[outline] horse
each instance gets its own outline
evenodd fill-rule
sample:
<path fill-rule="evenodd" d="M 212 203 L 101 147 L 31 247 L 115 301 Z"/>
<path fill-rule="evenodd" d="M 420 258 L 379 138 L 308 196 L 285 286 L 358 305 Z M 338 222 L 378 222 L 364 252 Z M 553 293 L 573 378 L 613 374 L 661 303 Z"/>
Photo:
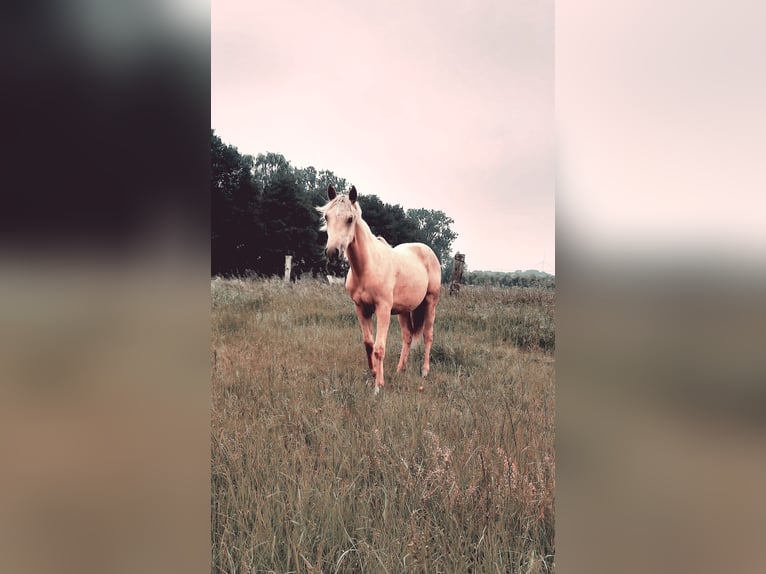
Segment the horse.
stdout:
<path fill-rule="evenodd" d="M 441 267 L 438 259 L 430 247 L 421 243 L 404 243 L 393 247 L 382 237 L 374 235 L 363 219 L 356 188 L 352 185 L 348 195 L 338 194 L 331 183 L 327 189 L 328 204 L 316 208 L 322 215 L 323 222 L 320 230 L 328 233 L 325 251 L 329 260 L 345 257 L 350 266 L 344 287 L 354 303 L 355 309 L 361 328 L 369 368 L 375 378 L 374 395 L 384 386 L 384 362 L 387 336 L 391 315 L 398 315 L 402 337 L 402 347 L 396 372 L 403 371 L 406 367 L 411 344 L 422 335 L 424 340 L 424 356 L 421 375 L 426 378 L 430 369 L 430 352 L 432 344 L 435 313 L 441 290 Z M 377 314 L 377 331 L 373 341 L 373 314 Z"/>

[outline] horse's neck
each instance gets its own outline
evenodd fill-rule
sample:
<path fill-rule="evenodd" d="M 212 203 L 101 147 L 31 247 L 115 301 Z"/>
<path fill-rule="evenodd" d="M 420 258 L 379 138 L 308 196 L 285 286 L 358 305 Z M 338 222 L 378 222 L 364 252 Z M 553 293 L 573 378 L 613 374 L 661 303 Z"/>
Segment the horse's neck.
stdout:
<path fill-rule="evenodd" d="M 347 252 L 350 265 L 354 273 L 357 277 L 361 277 L 366 273 L 373 261 L 375 256 L 375 239 L 367 223 L 360 219 L 356 224 L 354 240 L 348 248 Z"/>

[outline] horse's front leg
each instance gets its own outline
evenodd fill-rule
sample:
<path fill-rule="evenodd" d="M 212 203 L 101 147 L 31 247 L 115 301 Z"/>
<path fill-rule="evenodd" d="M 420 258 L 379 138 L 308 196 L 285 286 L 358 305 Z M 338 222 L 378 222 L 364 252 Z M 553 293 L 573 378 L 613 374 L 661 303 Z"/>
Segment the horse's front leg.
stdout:
<path fill-rule="evenodd" d="M 359 305 L 355 305 L 355 310 L 362 330 L 363 340 L 369 367 L 374 376 L 376 373 L 375 367 L 373 361 L 373 346 L 374 342 L 373 335 L 373 330 L 372 313 L 366 310 L 364 306 Z"/>
<path fill-rule="evenodd" d="M 384 369 L 383 367 L 386 349 L 386 342 L 391 314 L 391 305 L 380 304 L 376 306 L 377 322 L 377 329 L 375 341 L 373 349 L 373 362 L 376 367 L 376 379 L 375 394 L 378 394 L 380 388 L 384 386 Z"/>

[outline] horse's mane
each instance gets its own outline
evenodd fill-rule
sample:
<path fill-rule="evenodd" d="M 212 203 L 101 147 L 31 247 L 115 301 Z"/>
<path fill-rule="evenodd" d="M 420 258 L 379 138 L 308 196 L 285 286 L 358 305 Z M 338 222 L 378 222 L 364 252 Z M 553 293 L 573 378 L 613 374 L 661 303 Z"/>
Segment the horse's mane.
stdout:
<path fill-rule="evenodd" d="M 325 216 L 326 214 L 331 208 L 336 207 L 340 208 L 341 205 L 345 206 L 350 211 L 358 216 L 361 221 L 362 211 L 358 201 L 354 203 L 351 202 L 347 195 L 340 194 L 323 206 L 320 206 L 315 208 L 323 217 L 322 227 L 320 227 L 320 231 L 327 231 L 327 226 Z"/>

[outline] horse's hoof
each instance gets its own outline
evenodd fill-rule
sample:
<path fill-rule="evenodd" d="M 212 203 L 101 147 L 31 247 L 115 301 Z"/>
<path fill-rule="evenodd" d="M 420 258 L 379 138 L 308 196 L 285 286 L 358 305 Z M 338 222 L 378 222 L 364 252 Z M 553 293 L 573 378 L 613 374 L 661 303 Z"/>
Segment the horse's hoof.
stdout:
<path fill-rule="evenodd" d="M 376 396 L 378 395 L 380 391 L 380 387 L 379 387 L 376 385 L 374 389 L 374 396 Z"/>
<path fill-rule="evenodd" d="M 429 371 L 428 369 L 423 368 L 421 372 L 421 376 L 424 377 L 426 377 L 428 375 Z"/>

